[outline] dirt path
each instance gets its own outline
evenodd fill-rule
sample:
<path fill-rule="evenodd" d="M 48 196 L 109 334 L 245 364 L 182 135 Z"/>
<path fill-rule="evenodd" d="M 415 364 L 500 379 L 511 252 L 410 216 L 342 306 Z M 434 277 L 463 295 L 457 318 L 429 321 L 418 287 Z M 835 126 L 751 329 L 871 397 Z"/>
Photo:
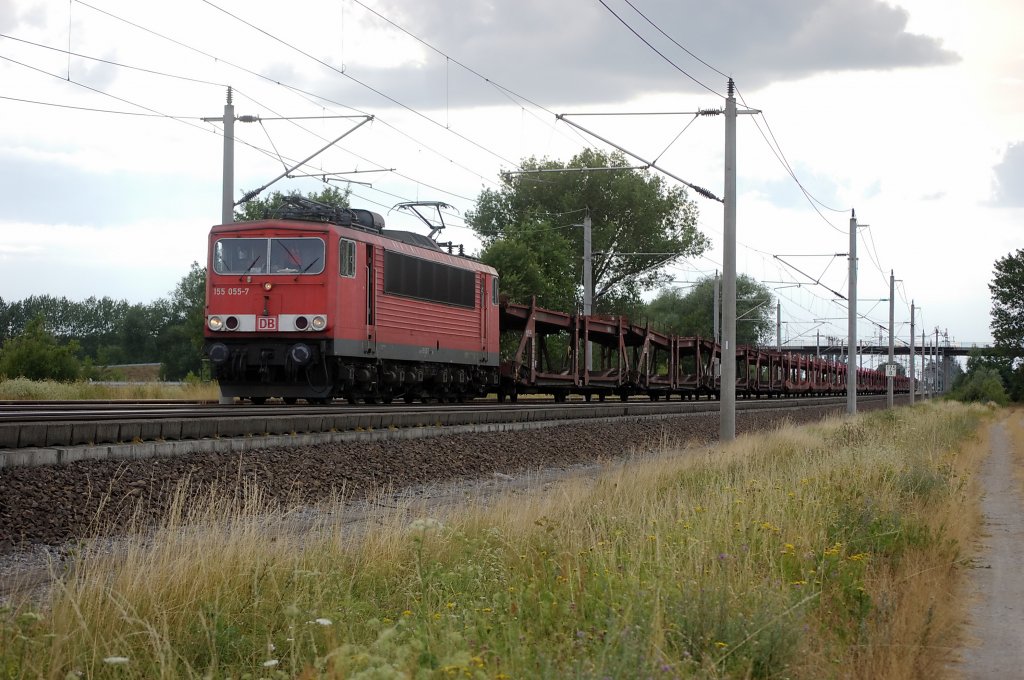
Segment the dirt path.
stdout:
<path fill-rule="evenodd" d="M 959 661 L 949 670 L 963 678 L 1024 678 L 1024 503 L 1015 469 L 1012 440 L 1008 431 L 1008 420 L 1024 418 L 1024 414 L 1017 412 L 1002 421 L 991 425 L 989 455 L 982 468 L 981 477 L 984 493 L 982 500 L 983 528 L 973 566 L 968 575 L 968 593 L 970 597 L 966 642 Z"/>

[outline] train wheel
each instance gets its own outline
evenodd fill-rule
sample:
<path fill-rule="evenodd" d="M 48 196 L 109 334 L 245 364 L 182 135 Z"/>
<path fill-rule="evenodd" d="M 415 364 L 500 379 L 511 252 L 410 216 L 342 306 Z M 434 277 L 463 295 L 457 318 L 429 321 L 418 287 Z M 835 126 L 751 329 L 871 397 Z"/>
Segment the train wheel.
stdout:
<path fill-rule="evenodd" d="M 331 399 L 327 397 L 320 397 L 316 398 L 311 398 L 306 400 L 313 405 L 326 405 L 330 403 Z"/>
<path fill-rule="evenodd" d="M 592 398 L 592 394 L 590 393 L 586 393 L 585 392 L 584 397 L 585 402 L 590 403 Z"/>
<path fill-rule="evenodd" d="M 402 396 L 404 403 L 409 404 L 413 403 L 415 399 L 415 395 L 411 392 L 405 392 Z"/>
<path fill-rule="evenodd" d="M 250 397 L 251 401 L 253 405 L 265 405 L 267 398 L 265 397 Z"/>
<path fill-rule="evenodd" d="M 293 405 L 297 403 L 297 398 L 295 397 L 283 397 L 283 402 L 288 405 Z"/>
<path fill-rule="evenodd" d="M 518 395 L 516 392 L 512 392 L 509 396 L 511 403 L 517 403 L 518 399 Z"/>
<path fill-rule="evenodd" d="M 598 397 L 599 402 L 603 403 L 604 401 L 605 403 L 605 394 L 599 394 Z"/>

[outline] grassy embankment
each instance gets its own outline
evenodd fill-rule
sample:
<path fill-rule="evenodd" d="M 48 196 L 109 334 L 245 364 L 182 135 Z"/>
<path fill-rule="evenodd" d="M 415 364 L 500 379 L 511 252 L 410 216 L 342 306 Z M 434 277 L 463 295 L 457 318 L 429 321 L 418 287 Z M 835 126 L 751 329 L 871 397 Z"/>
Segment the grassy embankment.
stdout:
<path fill-rule="evenodd" d="M 216 401 L 219 397 L 219 390 L 216 383 L 204 382 L 185 382 L 178 384 L 170 384 L 158 382 L 145 382 L 125 384 L 110 384 L 87 382 L 34 381 L 23 378 L 0 379 L 0 400 L 44 400 L 48 401 L 169 399 L 182 400 L 211 400 Z"/>
<path fill-rule="evenodd" d="M 409 518 L 401 509 L 360 529 L 320 526 L 294 537 L 287 517 L 262 515 L 257 493 L 237 508 L 214 502 L 197 514 L 183 513 L 153 540 L 135 540 L 117 557 L 84 556 L 42 607 L 11 610 L 0 632 L 0 677 L 257 677 L 417 678 L 652 677 L 911 677 L 938 667 L 950 632 L 949 597 L 964 543 L 975 525 L 973 474 L 981 448 L 974 435 L 988 410 L 951 403 L 930 404 L 739 439 L 729 447 L 669 454 L 610 468 L 598 479 L 568 483 L 542 494 L 519 495 L 445 519 Z"/>

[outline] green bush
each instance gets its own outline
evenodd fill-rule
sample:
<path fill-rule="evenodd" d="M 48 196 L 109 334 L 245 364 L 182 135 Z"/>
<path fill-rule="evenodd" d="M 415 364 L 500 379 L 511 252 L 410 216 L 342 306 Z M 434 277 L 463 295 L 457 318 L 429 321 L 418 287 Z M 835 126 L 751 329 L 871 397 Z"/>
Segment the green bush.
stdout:
<path fill-rule="evenodd" d="M 37 317 L 29 323 L 21 334 L 5 341 L 0 352 L 0 374 L 12 378 L 22 377 L 34 380 L 46 380 L 71 381 L 78 378 L 81 370 L 77 355 L 79 343 L 72 341 L 66 345 L 59 344 L 55 338 L 44 326 L 42 317 Z"/>
<path fill-rule="evenodd" d="M 1006 405 L 1010 400 L 1005 388 L 1000 374 L 996 369 L 987 367 L 980 367 L 965 376 L 957 388 L 952 391 L 950 396 L 954 399 L 964 402 L 994 402 L 1000 405 Z"/>

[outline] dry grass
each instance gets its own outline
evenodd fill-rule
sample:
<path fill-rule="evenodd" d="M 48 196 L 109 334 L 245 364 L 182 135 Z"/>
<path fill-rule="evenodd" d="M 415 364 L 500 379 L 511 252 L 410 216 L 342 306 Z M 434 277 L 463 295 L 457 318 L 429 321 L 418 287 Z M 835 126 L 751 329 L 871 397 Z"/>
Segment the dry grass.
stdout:
<path fill-rule="evenodd" d="M 11 611 L 0 630 L 0 677 L 62 677 L 78 671 L 90 677 L 469 677 L 473 678 L 580 677 L 916 677 L 933 673 L 949 640 L 948 601 L 963 543 L 974 529 L 972 476 L 978 460 L 971 437 L 988 411 L 952 403 L 932 403 L 741 439 L 728 447 L 670 452 L 610 468 L 598 478 L 562 484 L 547 493 L 513 497 L 448 518 L 414 518 L 399 507 L 351 531 L 324 521 L 297 535 L 287 514 L 270 512 L 254 488 L 185 505 L 186 492 L 164 530 L 128 543 L 116 556 L 84 555 L 44 609 Z"/>
<path fill-rule="evenodd" d="M 34 381 L 23 378 L 0 379 L 0 400 L 37 401 L 114 400 L 145 400 L 160 399 L 216 401 L 219 397 L 219 388 L 215 382 L 185 382 L 178 384 L 155 382 L 116 384 L 81 382 Z"/>

